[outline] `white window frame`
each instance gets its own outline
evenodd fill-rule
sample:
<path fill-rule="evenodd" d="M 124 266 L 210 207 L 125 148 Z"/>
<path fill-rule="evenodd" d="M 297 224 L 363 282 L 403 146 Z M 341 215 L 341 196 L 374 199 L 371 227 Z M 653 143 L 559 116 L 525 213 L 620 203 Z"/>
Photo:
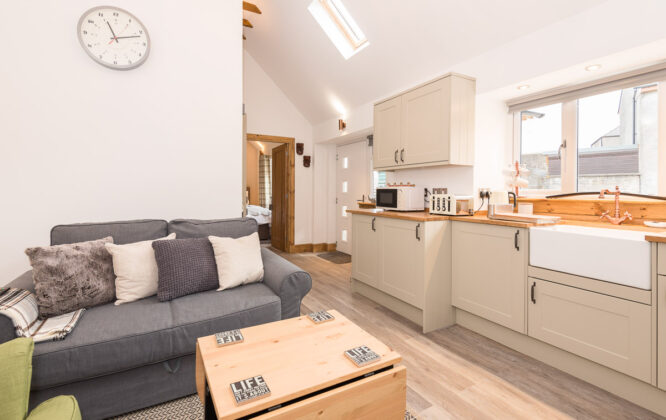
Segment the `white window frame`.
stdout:
<path fill-rule="evenodd" d="M 562 103 L 562 135 L 561 144 L 567 146 L 562 148 L 561 171 L 561 189 L 535 189 L 521 188 L 521 196 L 539 198 L 556 194 L 577 192 L 578 186 L 578 102 L 578 98 Z M 666 197 L 666 129 L 660 129 L 666 126 L 666 81 L 656 82 L 658 86 L 658 122 L 659 162 L 665 162 L 658 166 L 658 195 Z M 513 115 L 513 161 L 521 161 L 521 130 L 522 126 L 521 111 L 515 111 Z"/>
<path fill-rule="evenodd" d="M 340 0 L 313 0 L 308 7 L 309 11 L 344 58 L 346 60 L 368 46 L 369 42 L 364 34 L 344 5 Z"/>

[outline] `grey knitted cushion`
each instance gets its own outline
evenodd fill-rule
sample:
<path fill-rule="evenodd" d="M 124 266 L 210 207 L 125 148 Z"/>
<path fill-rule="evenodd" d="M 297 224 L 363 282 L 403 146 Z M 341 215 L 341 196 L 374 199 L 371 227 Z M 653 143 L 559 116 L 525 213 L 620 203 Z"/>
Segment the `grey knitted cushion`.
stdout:
<path fill-rule="evenodd" d="M 157 296 L 159 301 L 167 301 L 178 297 L 218 288 L 219 284 L 216 263 L 212 246 L 208 238 L 190 238 L 186 239 L 178 239 L 167 241 L 156 241 L 152 243 L 158 268 L 158 289 Z"/>
<path fill-rule="evenodd" d="M 111 256 L 105 247 L 105 243 L 113 243 L 113 239 L 109 237 L 100 240 L 42 247 L 29 248 L 24 252 L 28 255 L 33 271 L 33 278 L 37 303 L 39 308 L 40 318 L 51 317 L 67 313 L 78 309 L 90 307 L 110 302 L 115 299 L 115 278 Z"/>

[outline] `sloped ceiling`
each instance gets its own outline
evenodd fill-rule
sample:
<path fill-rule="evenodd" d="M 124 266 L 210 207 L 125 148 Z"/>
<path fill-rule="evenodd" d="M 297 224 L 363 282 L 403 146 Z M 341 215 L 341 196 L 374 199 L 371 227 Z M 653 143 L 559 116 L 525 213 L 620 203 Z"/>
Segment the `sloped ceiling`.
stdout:
<path fill-rule="evenodd" d="M 245 16 L 253 23 L 255 29 L 246 29 L 244 47 L 312 124 L 338 116 L 339 112 L 333 104 L 337 101 L 348 110 L 365 103 L 376 100 L 420 80 L 432 77 L 465 60 L 601 3 L 606 0 L 502 0 L 342 0 L 369 40 L 370 46 L 348 60 L 343 58 L 307 10 L 310 0 L 255 0 L 263 13 L 259 15 L 245 12 Z M 529 60 L 529 50 L 524 59 Z"/>

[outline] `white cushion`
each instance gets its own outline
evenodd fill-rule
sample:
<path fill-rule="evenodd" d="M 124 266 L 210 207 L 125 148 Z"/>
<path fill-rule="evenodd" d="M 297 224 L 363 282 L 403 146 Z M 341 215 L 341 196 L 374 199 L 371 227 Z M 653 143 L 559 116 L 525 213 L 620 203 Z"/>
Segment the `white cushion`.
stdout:
<path fill-rule="evenodd" d="M 224 290 L 242 285 L 260 281 L 263 277 L 264 271 L 259 237 L 256 232 L 248 236 L 236 238 L 208 236 L 214 251 L 220 286 L 218 290 Z"/>
<path fill-rule="evenodd" d="M 153 248 L 152 247 L 153 240 L 134 243 L 121 245 L 109 243 L 105 244 L 106 248 L 112 256 L 114 272 L 116 276 L 115 285 L 117 299 L 115 305 L 131 302 L 157 294 L 158 284 L 158 269 Z M 165 237 L 156 240 L 166 240 L 175 238 L 177 234 L 173 233 Z"/>

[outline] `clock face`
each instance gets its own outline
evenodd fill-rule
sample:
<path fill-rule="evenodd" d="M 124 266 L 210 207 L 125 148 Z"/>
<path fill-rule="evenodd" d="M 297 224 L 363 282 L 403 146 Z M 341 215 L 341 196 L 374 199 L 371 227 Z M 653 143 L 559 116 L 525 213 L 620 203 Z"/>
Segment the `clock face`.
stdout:
<path fill-rule="evenodd" d="M 148 56 L 150 45 L 150 40 L 144 25 L 130 13 L 122 9 L 110 6 L 101 6 L 89 10 L 83 14 L 79 21 L 78 28 L 78 36 L 84 50 L 97 62 L 112 69 L 125 70 L 134 68 L 142 64 Z"/>

